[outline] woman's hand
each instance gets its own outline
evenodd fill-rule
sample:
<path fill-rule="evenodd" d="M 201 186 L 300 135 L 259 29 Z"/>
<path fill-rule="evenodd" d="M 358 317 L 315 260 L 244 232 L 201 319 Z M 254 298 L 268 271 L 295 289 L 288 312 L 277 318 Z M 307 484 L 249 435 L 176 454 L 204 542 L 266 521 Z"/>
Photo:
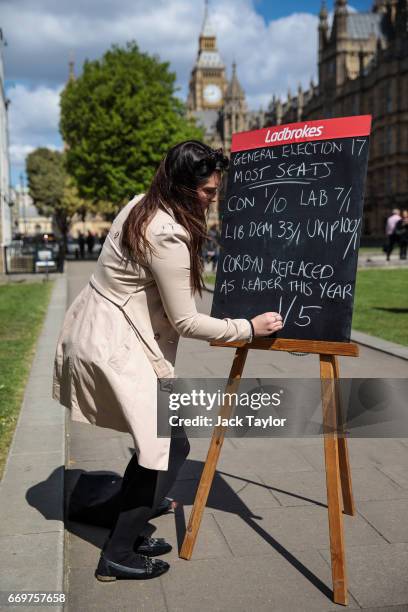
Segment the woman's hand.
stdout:
<path fill-rule="evenodd" d="M 283 326 L 281 314 L 274 312 L 266 312 L 251 319 L 254 329 L 255 333 L 255 337 L 262 336 L 266 336 L 277 331 L 281 330 Z"/>

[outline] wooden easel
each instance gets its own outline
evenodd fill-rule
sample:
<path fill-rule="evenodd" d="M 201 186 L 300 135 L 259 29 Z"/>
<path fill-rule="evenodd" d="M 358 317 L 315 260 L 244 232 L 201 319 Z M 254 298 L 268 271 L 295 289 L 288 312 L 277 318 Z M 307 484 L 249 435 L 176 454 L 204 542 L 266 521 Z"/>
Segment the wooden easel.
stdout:
<path fill-rule="evenodd" d="M 358 357 L 359 351 L 358 346 L 352 343 L 281 339 L 255 338 L 251 343 L 235 342 L 227 343 L 215 341 L 211 342 L 210 346 L 235 347 L 236 350 L 227 385 L 225 389 L 226 393 L 237 392 L 249 349 L 288 351 L 295 351 L 318 354 L 320 362 L 320 373 L 322 393 L 323 423 L 325 427 L 324 440 L 324 447 L 331 558 L 333 593 L 333 602 L 347 605 L 348 597 L 343 524 L 342 512 L 349 515 L 354 515 L 355 511 L 352 490 L 351 476 L 346 437 L 337 434 L 340 410 L 340 400 L 335 381 L 339 376 L 338 356 Z M 217 465 L 226 431 L 226 426 L 216 426 L 214 430 L 181 550 L 179 556 L 187 561 L 191 558 Z M 224 404 L 221 408 L 220 415 L 226 418 L 230 416 L 233 408 L 230 404 Z"/>

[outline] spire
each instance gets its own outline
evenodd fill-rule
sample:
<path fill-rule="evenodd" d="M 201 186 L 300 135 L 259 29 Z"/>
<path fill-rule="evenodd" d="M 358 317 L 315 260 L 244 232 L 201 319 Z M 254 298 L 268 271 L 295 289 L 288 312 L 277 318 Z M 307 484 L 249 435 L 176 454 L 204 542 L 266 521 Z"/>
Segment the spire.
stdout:
<path fill-rule="evenodd" d="M 228 84 L 225 96 L 225 102 L 223 110 L 223 114 L 224 134 L 232 135 L 232 133 L 248 129 L 247 114 L 247 105 L 245 99 L 245 94 L 238 80 L 235 59 L 232 65 L 232 74 L 231 79 Z"/>
<path fill-rule="evenodd" d="M 209 19 L 209 5 L 208 0 L 206 0 L 204 7 L 204 15 L 201 31 L 200 29 L 198 54 L 191 73 L 187 103 L 187 107 L 189 111 L 193 112 L 205 110 L 214 110 L 222 108 L 227 82 L 225 74 L 225 66 L 218 51 L 216 33 Z"/>
<path fill-rule="evenodd" d="M 209 17 L 208 0 L 205 0 L 205 4 L 204 17 L 202 27 L 199 38 L 199 56 L 203 51 L 204 55 L 204 59 L 211 59 L 210 63 L 214 65 L 215 60 L 218 66 L 222 64 L 221 60 L 218 55 L 215 29 L 214 29 Z M 209 52 L 213 53 L 213 57 L 209 58 L 208 53 Z M 216 53 L 217 57 L 214 57 Z"/>
<path fill-rule="evenodd" d="M 302 116 L 304 103 L 304 96 L 302 88 L 300 81 L 298 85 L 298 86 L 296 102 L 295 101 L 297 113 L 297 120 L 300 121 L 302 120 Z"/>
<path fill-rule="evenodd" d="M 387 7 L 388 3 L 387 0 L 375 0 L 373 6 L 372 11 L 376 13 L 384 13 L 384 15 L 387 11 Z"/>
<path fill-rule="evenodd" d="M 335 7 L 335 12 L 338 13 L 342 13 L 347 12 L 347 0 L 336 0 Z"/>
<path fill-rule="evenodd" d="M 205 0 L 205 6 L 203 23 L 201 33 L 201 37 L 213 37 L 215 36 L 215 32 L 210 21 L 209 16 L 208 4 L 208 0 Z"/>
<path fill-rule="evenodd" d="M 275 116 L 276 124 L 279 125 L 280 125 L 282 121 L 282 117 L 283 113 L 282 103 L 279 97 L 278 96 L 276 103 L 276 118 Z"/>
<path fill-rule="evenodd" d="M 227 89 L 226 95 L 226 99 L 243 99 L 245 96 L 244 92 L 239 82 L 237 75 L 236 68 L 236 63 L 234 59 L 232 66 L 232 76 Z"/>
<path fill-rule="evenodd" d="M 345 38 L 347 35 L 347 21 L 348 15 L 347 0 L 336 0 L 335 6 L 334 17 L 333 29 L 335 33 L 336 38 Z"/>
<path fill-rule="evenodd" d="M 319 14 L 319 16 L 320 24 L 323 25 L 327 26 L 328 13 L 327 9 L 326 2 L 325 0 L 322 0 L 321 7 Z"/>
<path fill-rule="evenodd" d="M 73 54 L 71 51 L 70 55 L 69 66 L 69 71 L 68 82 L 72 82 L 75 81 L 75 77 L 74 68 L 75 64 L 74 61 Z"/>
<path fill-rule="evenodd" d="M 327 8 L 325 0 L 322 1 L 321 7 L 319 15 L 319 24 L 318 28 L 319 38 L 319 61 L 321 61 L 321 53 L 327 42 L 329 37 L 328 14 Z"/>

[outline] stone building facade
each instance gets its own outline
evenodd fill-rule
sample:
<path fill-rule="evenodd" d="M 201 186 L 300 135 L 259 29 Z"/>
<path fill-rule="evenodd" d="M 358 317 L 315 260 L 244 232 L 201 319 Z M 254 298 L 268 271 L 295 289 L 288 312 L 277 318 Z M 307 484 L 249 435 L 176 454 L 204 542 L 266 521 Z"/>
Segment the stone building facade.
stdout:
<path fill-rule="evenodd" d="M 307 91 L 298 90 L 296 96 L 289 95 L 284 102 L 274 96 L 268 110 L 266 120 L 269 125 L 324 118 L 369 114 L 373 117 L 365 201 L 365 213 L 363 234 L 373 236 L 383 235 L 385 219 L 394 207 L 408 208 L 408 0 L 376 0 L 371 11 L 365 13 L 351 12 L 347 6 L 347 0 L 336 0 L 332 27 L 329 27 L 327 9 L 323 3 L 319 17 L 318 84 L 312 83 Z"/>

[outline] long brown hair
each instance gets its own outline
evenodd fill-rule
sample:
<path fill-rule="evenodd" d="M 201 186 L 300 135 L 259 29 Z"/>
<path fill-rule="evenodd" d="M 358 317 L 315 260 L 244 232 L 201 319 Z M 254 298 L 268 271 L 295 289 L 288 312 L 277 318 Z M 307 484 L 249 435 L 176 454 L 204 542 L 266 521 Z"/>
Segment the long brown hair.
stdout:
<path fill-rule="evenodd" d="M 207 234 L 205 211 L 196 191 L 216 171 L 222 171 L 228 167 L 228 160 L 223 154 L 221 149 L 215 150 L 202 142 L 190 140 L 178 144 L 170 149 L 158 167 L 150 187 L 140 202 L 133 207 L 123 225 L 121 241 L 123 250 L 132 258 L 141 261 L 147 262 L 147 252 L 152 253 L 154 249 L 145 235 L 146 226 L 161 204 L 171 209 L 177 222 L 183 226 L 189 234 L 190 264 L 190 279 L 192 290 L 201 296 L 201 291 L 204 286 L 203 275 L 203 264 L 201 253 L 204 240 L 208 238 Z"/>

